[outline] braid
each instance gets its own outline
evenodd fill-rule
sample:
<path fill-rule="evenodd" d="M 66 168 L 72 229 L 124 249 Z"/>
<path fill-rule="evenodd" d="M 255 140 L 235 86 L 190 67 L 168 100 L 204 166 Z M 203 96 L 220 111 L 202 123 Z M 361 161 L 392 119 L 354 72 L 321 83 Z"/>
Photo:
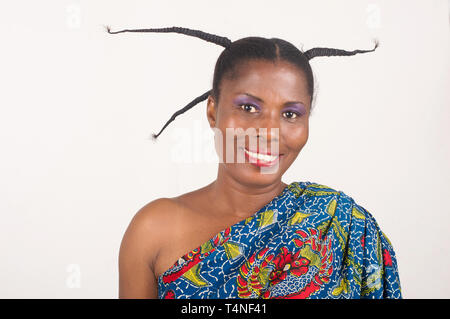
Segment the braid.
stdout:
<path fill-rule="evenodd" d="M 211 92 L 211 89 L 200 96 L 196 98 L 187 105 L 173 114 L 172 116 L 166 123 L 157 135 L 153 133 L 152 136 L 153 140 L 156 140 L 157 138 L 168 125 L 171 122 L 179 115 L 185 112 L 190 109 L 197 104 L 207 99 Z"/>
<path fill-rule="evenodd" d="M 140 29 L 126 29 L 112 32 L 110 27 L 106 26 L 107 33 L 114 34 L 125 32 L 159 32 L 163 33 L 174 32 L 196 37 L 204 40 L 227 48 L 231 45 L 232 41 L 227 38 L 208 33 L 202 31 L 179 27 L 160 28 Z M 163 127 L 158 134 L 151 134 L 154 141 L 171 122 L 179 115 L 185 112 L 190 109 L 197 104 L 207 99 L 211 92 L 209 89 L 207 92 L 196 98 L 180 110 L 176 111 Z"/>
<path fill-rule="evenodd" d="M 125 32 L 154 32 L 167 33 L 172 32 L 179 33 L 199 38 L 209 42 L 211 42 L 226 48 L 230 46 L 232 42 L 230 39 L 212 34 L 208 33 L 202 31 L 179 27 L 158 28 L 142 29 L 126 29 L 112 32 L 109 26 L 105 26 L 109 34 L 115 34 Z"/>
<path fill-rule="evenodd" d="M 374 40 L 375 46 L 372 50 L 361 50 L 347 51 L 338 49 L 330 48 L 314 48 L 307 50 L 304 54 L 308 60 L 310 60 L 315 57 L 320 56 L 348 56 L 355 55 L 359 53 L 363 53 L 372 52 L 379 46 L 379 44 L 378 40 Z"/>
<path fill-rule="evenodd" d="M 233 43 L 237 48 L 232 55 L 228 50 L 224 50 L 219 58 L 220 62 L 216 62 L 216 68 L 214 78 L 218 75 L 219 80 L 227 68 L 231 68 L 238 63 L 240 58 L 244 59 L 261 58 L 271 60 L 273 57 L 270 52 L 270 45 L 268 46 L 268 42 L 260 42 L 269 40 L 267 39 L 256 37 L 245 38 L 234 42 L 227 38 L 197 30 L 179 27 L 154 28 L 144 29 L 126 29 L 118 31 L 111 31 L 110 26 L 105 26 L 108 34 L 116 34 L 126 32 L 148 32 L 167 33 L 172 32 L 192 36 L 221 46 L 229 49 Z M 284 51 L 289 52 L 285 57 L 290 61 L 295 61 L 295 64 L 304 70 L 308 70 L 309 77 L 308 83 L 311 88 L 310 94 L 313 95 L 313 81 L 311 68 L 308 61 L 313 58 L 319 56 L 349 56 L 361 53 L 372 52 L 378 47 L 379 43 L 375 39 L 375 47 L 371 50 L 360 50 L 348 51 L 330 48 L 313 48 L 308 50 L 301 55 L 301 52 L 291 44 L 283 40 L 277 39 L 277 45 L 273 46 L 277 50 L 282 46 Z M 206 92 L 196 98 L 180 110 L 176 111 L 163 127 L 158 134 L 151 134 L 154 141 L 170 123 L 179 115 L 187 111 L 197 104 L 207 99 L 210 94 L 215 94 L 218 85 L 214 79 L 213 84 L 213 89 Z M 221 64 L 225 63 L 220 59 L 226 59 L 226 68 Z M 229 57 L 223 57 L 224 53 L 231 54 Z M 260 45 L 257 50 L 252 48 L 257 45 Z M 244 45 L 244 50 L 239 46 Z M 298 57 L 303 61 L 299 62 Z M 273 43 L 273 39 L 269 39 Z M 295 50 L 299 51 L 296 54 Z M 246 47 L 247 45 L 252 47 Z"/>

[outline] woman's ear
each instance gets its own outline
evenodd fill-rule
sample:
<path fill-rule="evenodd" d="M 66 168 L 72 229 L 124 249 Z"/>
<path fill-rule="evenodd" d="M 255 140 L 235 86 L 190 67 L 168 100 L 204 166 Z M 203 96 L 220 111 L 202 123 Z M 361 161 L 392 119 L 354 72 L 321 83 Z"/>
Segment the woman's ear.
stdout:
<path fill-rule="evenodd" d="M 217 106 L 214 99 L 211 95 L 208 96 L 207 105 L 207 119 L 209 123 L 211 128 L 215 127 L 216 125 L 217 107 Z"/>

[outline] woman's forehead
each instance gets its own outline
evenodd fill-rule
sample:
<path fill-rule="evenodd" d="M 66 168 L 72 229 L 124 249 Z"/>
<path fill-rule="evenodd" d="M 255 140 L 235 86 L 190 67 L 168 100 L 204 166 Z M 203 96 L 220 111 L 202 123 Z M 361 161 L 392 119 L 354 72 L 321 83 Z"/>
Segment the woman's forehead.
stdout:
<path fill-rule="evenodd" d="M 255 62 L 244 67 L 239 66 L 237 74 L 231 78 L 223 78 L 222 91 L 225 94 L 235 94 L 236 92 L 246 90 L 261 94 L 265 92 L 269 93 L 273 91 L 283 93 L 288 96 L 308 94 L 306 76 L 300 71 L 287 63 L 259 62 Z"/>
<path fill-rule="evenodd" d="M 277 71 L 278 72 L 295 73 L 299 73 L 299 76 L 304 76 L 304 72 L 296 66 L 288 61 L 280 60 L 272 61 L 261 59 L 254 59 L 250 60 L 243 61 L 235 65 L 233 69 L 234 76 L 245 76 L 246 74 L 257 73 L 264 73 Z"/>

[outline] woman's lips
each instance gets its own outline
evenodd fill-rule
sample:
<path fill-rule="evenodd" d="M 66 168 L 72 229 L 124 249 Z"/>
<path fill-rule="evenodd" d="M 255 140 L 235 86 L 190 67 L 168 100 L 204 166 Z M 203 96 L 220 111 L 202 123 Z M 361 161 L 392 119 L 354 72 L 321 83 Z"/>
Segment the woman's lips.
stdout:
<path fill-rule="evenodd" d="M 266 167 L 275 165 L 283 154 L 271 155 L 270 151 L 265 153 L 259 152 L 260 153 L 250 151 L 245 148 L 244 150 L 245 156 L 249 161 L 250 163 L 255 165 L 258 166 L 264 166 Z"/>
<path fill-rule="evenodd" d="M 278 153 L 277 152 L 273 153 L 269 150 L 264 151 L 262 150 L 250 150 L 246 148 L 245 149 L 245 150 L 250 151 L 250 152 L 264 155 L 278 155 Z M 280 155 L 282 155 L 281 153 Z"/>

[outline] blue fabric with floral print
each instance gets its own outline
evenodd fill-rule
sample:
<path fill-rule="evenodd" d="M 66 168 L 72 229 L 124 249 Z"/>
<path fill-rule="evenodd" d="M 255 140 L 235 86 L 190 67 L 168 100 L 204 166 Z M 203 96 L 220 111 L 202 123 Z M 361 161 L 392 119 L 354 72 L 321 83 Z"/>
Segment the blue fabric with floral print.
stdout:
<path fill-rule="evenodd" d="M 321 184 L 309 182 L 292 182 L 277 196 L 253 215 L 225 229 L 197 248 L 187 253 L 158 278 L 158 297 L 167 299 L 204 298 L 281 298 L 285 299 L 318 298 L 402 298 L 396 258 L 392 245 L 387 237 L 381 230 L 373 216 L 342 191 L 338 191 Z"/>

